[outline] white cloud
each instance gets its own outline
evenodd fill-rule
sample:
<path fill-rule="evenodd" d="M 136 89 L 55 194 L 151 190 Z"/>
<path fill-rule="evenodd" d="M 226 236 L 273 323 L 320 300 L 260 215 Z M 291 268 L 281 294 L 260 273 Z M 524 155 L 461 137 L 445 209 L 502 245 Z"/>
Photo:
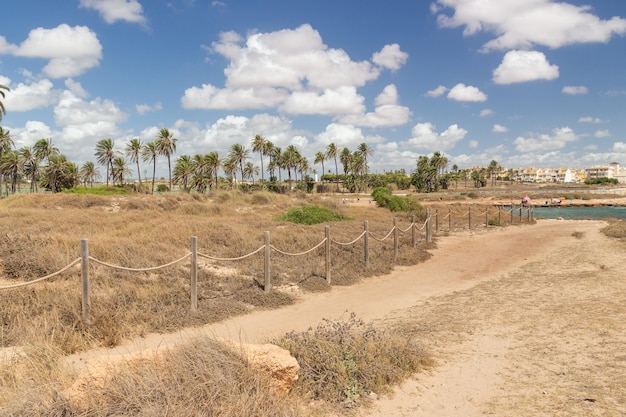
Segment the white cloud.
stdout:
<path fill-rule="evenodd" d="M 471 86 L 467 86 L 463 83 L 459 83 L 452 88 L 449 92 L 446 98 L 457 101 L 472 102 L 483 102 L 487 100 L 487 95 L 479 90 L 477 87 Z"/>
<path fill-rule="evenodd" d="M 7 42 L 5 37 L 1 36 L 0 37 L 0 54 L 10 54 L 14 52 L 17 48 L 17 46 L 9 43 Z"/>
<path fill-rule="evenodd" d="M 400 50 L 400 46 L 397 44 L 392 44 L 390 45 L 385 45 L 381 51 L 373 54 L 372 61 L 376 64 L 382 67 L 395 71 L 401 68 L 405 64 L 408 57 L 408 54 Z"/>
<path fill-rule="evenodd" d="M 43 79 L 37 82 L 26 84 L 20 83 L 15 87 L 11 87 L 11 93 L 7 94 L 4 103 L 6 108 L 12 111 L 23 112 L 46 107 L 51 105 L 58 99 L 58 92 L 53 89 L 53 85 L 51 81 L 47 79 Z"/>
<path fill-rule="evenodd" d="M 508 128 L 504 126 L 499 124 L 495 124 L 492 129 L 492 132 L 497 133 L 504 133 L 508 132 Z"/>
<path fill-rule="evenodd" d="M 439 97 L 444 94 L 448 91 L 447 87 L 443 86 L 444 85 L 440 85 L 434 89 L 427 91 L 426 96 L 428 97 L 432 97 L 434 98 Z"/>
<path fill-rule="evenodd" d="M 589 123 L 598 124 L 603 123 L 605 122 L 601 119 L 596 117 L 586 116 L 584 117 L 580 117 L 578 121 L 578 122 L 583 123 Z"/>
<path fill-rule="evenodd" d="M 562 90 L 563 94 L 574 95 L 584 95 L 588 93 L 588 88 L 584 86 L 564 86 Z"/>
<path fill-rule="evenodd" d="M 98 97 L 94 100 L 88 102 L 76 96 L 71 92 L 67 90 L 62 93 L 61 98 L 54 109 L 55 121 L 58 125 L 67 127 L 74 126 L 97 125 L 104 122 L 116 124 L 115 123 L 126 121 L 127 115 L 118 108 L 109 100 L 104 100 Z"/>
<path fill-rule="evenodd" d="M 615 142 L 613 145 L 612 150 L 616 152 L 626 152 L 626 143 L 622 142 Z"/>
<path fill-rule="evenodd" d="M 210 84 L 204 84 L 200 87 L 191 87 L 185 90 L 184 96 L 181 99 L 182 107 L 188 109 L 222 109 L 226 110 L 243 109 L 260 109 L 273 107 L 282 102 L 287 98 L 287 91 L 283 89 L 279 89 L 268 87 L 245 88 L 231 89 L 229 88 L 221 89 Z"/>
<path fill-rule="evenodd" d="M 51 128 L 42 122 L 28 120 L 23 128 L 14 128 L 10 131 L 13 138 L 17 149 L 23 146 L 31 146 L 38 140 L 42 138 L 48 138 L 54 136 Z"/>
<path fill-rule="evenodd" d="M 517 151 L 525 153 L 527 152 L 548 151 L 564 148 L 567 144 L 578 140 L 579 137 L 575 134 L 573 130 L 568 127 L 553 129 L 552 135 L 542 134 L 534 134 L 529 137 L 518 137 L 514 142 Z"/>
<path fill-rule="evenodd" d="M 13 53 L 18 56 L 49 59 L 48 63 L 43 69 L 44 73 L 51 78 L 64 78 L 77 76 L 82 74 L 89 69 L 98 66 L 102 55 L 102 47 L 95 33 L 85 26 L 79 26 L 71 27 L 66 24 L 62 24 L 52 29 L 38 28 L 31 30 L 28 37 Z"/>
<path fill-rule="evenodd" d="M 490 109 L 482 109 L 480 113 L 480 117 L 486 117 L 490 116 L 494 114 L 494 111 Z"/>
<path fill-rule="evenodd" d="M 456 124 L 450 125 L 444 132 L 436 133 L 434 124 L 428 123 L 419 123 L 414 126 L 412 130 L 412 137 L 408 140 L 408 144 L 413 148 L 432 151 L 443 151 L 451 149 L 460 141 L 466 137 L 467 131 Z"/>
<path fill-rule="evenodd" d="M 79 6 L 84 8 L 96 10 L 107 23 L 111 24 L 119 20 L 133 23 L 146 24 L 146 19 L 143 13 L 142 5 L 136 0 L 80 0 Z"/>
<path fill-rule="evenodd" d="M 476 140 L 470 140 L 469 143 L 468 142 L 470 148 L 478 148 L 479 144 L 480 143 Z"/>
<path fill-rule="evenodd" d="M 69 91 L 70 91 L 76 96 L 82 98 L 86 98 L 90 95 L 89 94 L 82 86 L 80 82 L 77 82 L 71 79 L 67 79 L 65 82 L 65 85 Z"/>
<path fill-rule="evenodd" d="M 150 112 L 154 112 L 162 110 L 162 104 L 161 102 L 157 102 L 151 105 L 149 104 L 139 104 L 135 106 L 136 112 L 141 115 L 143 115 L 146 113 Z"/>
<path fill-rule="evenodd" d="M 398 104 L 398 97 L 396 85 L 391 84 L 385 87 L 383 91 L 376 97 L 375 102 L 377 107 L 374 112 L 369 112 L 365 114 L 350 114 L 342 117 L 338 120 L 344 124 L 360 126 L 373 127 L 396 126 L 406 124 L 410 118 L 411 112 L 409 108 Z"/>
<path fill-rule="evenodd" d="M 365 142 L 369 144 L 373 142 L 371 137 L 367 137 L 360 128 L 350 125 L 335 123 L 330 123 L 323 132 L 317 135 L 315 143 L 321 145 L 320 147 L 324 149 L 329 144 L 334 142 L 340 152 L 342 148 L 355 149 L 359 144 Z"/>
<path fill-rule="evenodd" d="M 365 111 L 365 106 L 363 105 L 364 97 L 358 94 L 355 87 L 348 86 L 344 86 L 334 89 L 327 89 L 319 94 L 313 91 L 297 91 L 291 94 L 279 107 L 280 111 L 290 114 L 316 114 L 331 115 L 361 113 Z"/>
<path fill-rule="evenodd" d="M 514 50 L 506 53 L 500 65 L 493 72 L 493 81 L 497 84 L 508 84 L 540 80 L 552 80 L 559 77 L 559 66 L 549 64 L 544 54 L 536 51 L 530 51 Z"/>
<path fill-rule="evenodd" d="M 597 42 L 607 43 L 614 35 L 626 35 L 626 18 L 614 17 L 608 20 L 602 20 L 591 12 L 591 6 L 576 6 L 568 3 L 549 0 L 437 0 L 438 7 L 430 8 L 435 14 L 446 8 L 454 9 L 454 14 L 450 16 L 443 14 L 438 15 L 439 26 L 452 28 L 464 26 L 464 34 L 468 36 L 481 32 L 494 33 L 497 37 L 484 44 L 483 51 L 519 48 L 527 49 L 537 45 L 554 48 L 575 44 Z"/>
<path fill-rule="evenodd" d="M 612 136 L 609 130 L 599 130 L 595 132 L 594 136 L 597 138 L 603 138 L 610 137 Z"/>

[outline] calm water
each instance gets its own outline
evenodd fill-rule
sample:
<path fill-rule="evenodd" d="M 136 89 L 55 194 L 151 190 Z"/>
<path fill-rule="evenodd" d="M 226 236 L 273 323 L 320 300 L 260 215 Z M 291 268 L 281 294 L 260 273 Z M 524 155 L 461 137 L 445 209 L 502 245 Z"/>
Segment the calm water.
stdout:
<path fill-rule="evenodd" d="M 535 218 L 555 219 L 559 217 L 565 219 L 601 219 L 611 217 L 626 219 L 626 207 L 555 207 L 551 208 L 545 207 L 535 207 L 534 212 Z"/>

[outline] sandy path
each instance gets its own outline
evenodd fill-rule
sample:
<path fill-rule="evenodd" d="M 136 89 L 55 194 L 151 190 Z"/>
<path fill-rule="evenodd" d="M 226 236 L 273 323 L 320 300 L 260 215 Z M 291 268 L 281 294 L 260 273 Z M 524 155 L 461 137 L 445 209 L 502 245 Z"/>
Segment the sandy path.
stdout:
<path fill-rule="evenodd" d="M 399 268 L 388 276 L 371 278 L 353 287 L 334 287 L 330 293 L 307 295 L 296 304 L 278 310 L 262 311 L 214 324 L 170 334 L 153 334 L 111 349 L 98 349 L 71 356 L 67 361 L 78 368 L 95 366 L 134 355 L 150 353 L 196 337 L 208 335 L 255 343 L 263 342 L 288 330 L 304 330 L 326 318 L 337 319 L 352 311 L 365 320 L 400 320 L 410 323 L 407 332 L 422 339 L 438 364 L 431 373 L 419 375 L 398 388 L 394 396 L 376 401 L 373 408 L 362 412 L 362 416 L 477 416 L 486 414 L 501 415 L 599 415 L 626 416 L 626 389 L 621 381 L 626 373 L 626 353 L 616 353 L 615 345 L 626 347 L 626 286 L 621 276 L 626 254 L 598 231 L 603 222 L 543 220 L 536 224 L 465 233 L 441 238 L 432 258 L 417 266 Z M 581 320 L 579 306 L 586 306 L 596 312 L 594 320 Z M 589 376 L 594 372 L 603 377 L 602 381 Z M 622 297 L 620 302 L 615 301 L 616 294 Z M 572 354 L 577 361 L 572 367 Z"/>

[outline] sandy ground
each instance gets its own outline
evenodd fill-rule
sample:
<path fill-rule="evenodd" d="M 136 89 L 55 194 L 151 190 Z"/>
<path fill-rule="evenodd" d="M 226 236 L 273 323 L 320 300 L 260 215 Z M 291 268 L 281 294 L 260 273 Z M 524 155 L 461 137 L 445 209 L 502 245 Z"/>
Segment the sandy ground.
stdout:
<path fill-rule="evenodd" d="M 134 355 L 150 353 L 196 337 L 213 336 L 254 343 L 264 342 L 288 330 L 304 330 L 326 318 L 337 319 L 353 312 L 363 319 L 405 326 L 407 335 L 418 337 L 438 364 L 433 369 L 406 382 L 391 395 L 379 398 L 371 407 L 360 412 L 361 417 L 390 416 L 596 416 L 626 416 L 626 282 L 623 271 L 626 260 L 626 246 L 599 233 L 604 222 L 543 220 L 536 224 L 471 232 L 440 238 L 432 259 L 417 266 L 399 268 L 390 275 L 366 280 L 353 287 L 334 287 L 330 293 L 308 295 L 294 305 L 273 311 L 263 311 L 214 324 L 166 335 L 156 334 L 128 342 L 114 349 L 98 349 L 69 357 L 67 363 L 80 369 L 87 369 Z"/>

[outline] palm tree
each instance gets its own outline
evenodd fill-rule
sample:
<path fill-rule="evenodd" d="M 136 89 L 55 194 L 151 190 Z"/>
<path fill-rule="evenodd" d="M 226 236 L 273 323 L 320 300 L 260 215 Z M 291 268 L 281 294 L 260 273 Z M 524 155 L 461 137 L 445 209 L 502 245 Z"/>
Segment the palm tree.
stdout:
<path fill-rule="evenodd" d="M 9 130 L 4 130 L 0 125 L 0 159 L 6 153 L 10 151 L 14 145 L 14 143 L 11 137 Z M 2 179 L 4 175 L 1 169 L 0 171 L 0 194 L 2 187 Z"/>
<path fill-rule="evenodd" d="M 17 182 L 21 172 L 21 168 L 20 159 L 17 151 L 13 150 L 4 153 L 0 159 L 0 172 L 7 176 L 7 196 L 8 194 L 8 182 L 10 178 L 11 184 L 11 192 L 15 194 L 17 190 Z"/>
<path fill-rule="evenodd" d="M 65 188 L 71 188 L 75 186 L 78 181 L 78 168 L 75 164 L 67 160 L 66 156 L 61 154 L 53 154 L 48 158 L 48 163 L 44 169 L 42 181 L 42 185 L 51 190 L 54 194 Z"/>
<path fill-rule="evenodd" d="M 127 143 L 126 148 L 126 154 L 130 159 L 131 163 L 136 163 L 139 183 L 140 188 L 142 187 L 142 183 L 140 173 L 140 169 L 139 162 L 141 155 L 140 155 L 143 144 L 139 138 L 133 138 Z"/>
<path fill-rule="evenodd" d="M 231 189 L 234 185 L 234 176 L 237 169 L 237 165 L 236 161 L 229 157 L 224 160 L 223 160 L 222 164 L 223 170 L 226 176 L 230 179 L 231 187 Z"/>
<path fill-rule="evenodd" d="M 324 169 L 324 163 L 327 157 L 323 152 L 318 151 L 315 155 L 314 163 L 317 164 L 317 163 L 321 163 L 322 167 L 322 174 L 320 177 L 320 181 L 321 179 L 323 183 L 323 176 L 325 172 Z"/>
<path fill-rule="evenodd" d="M 253 184 L 254 184 L 254 176 L 259 174 L 259 170 L 258 166 L 253 166 L 255 165 L 251 162 L 247 162 L 244 167 L 244 178 L 251 179 Z"/>
<path fill-rule="evenodd" d="M 335 163 L 335 180 L 337 188 L 337 191 L 339 191 L 338 174 L 338 162 L 337 164 L 338 149 L 335 143 L 329 143 L 331 144 L 327 145 L 326 151 L 326 155 L 328 159 L 333 158 Z"/>
<path fill-rule="evenodd" d="M 242 182 L 243 183 L 243 171 L 244 164 L 248 156 L 249 151 L 243 145 L 236 143 L 231 146 L 230 151 L 228 158 L 232 160 L 235 165 L 239 165 L 241 174 Z"/>
<path fill-rule="evenodd" d="M 59 149 L 52 145 L 52 138 L 42 138 L 37 140 L 33 147 L 33 150 L 37 159 L 44 161 L 49 162 L 50 157 L 59 155 Z"/>
<path fill-rule="evenodd" d="M 88 182 L 90 185 L 90 187 L 93 187 L 93 181 L 100 179 L 100 173 L 94 163 L 90 161 L 86 161 L 80 169 L 79 174 L 85 187 Z"/>
<path fill-rule="evenodd" d="M 192 162 L 192 158 L 188 155 L 181 155 L 177 160 L 174 169 L 174 183 L 178 184 L 182 184 L 183 190 L 184 192 L 188 192 L 188 185 L 191 177 L 193 173 L 194 164 Z"/>
<path fill-rule="evenodd" d="M 358 152 L 359 154 L 363 159 L 364 169 L 364 173 L 367 174 L 369 173 L 369 167 L 367 161 L 368 156 L 374 155 L 373 154 L 373 150 L 370 146 L 365 143 L 361 143 L 358 148 Z"/>
<path fill-rule="evenodd" d="M 156 163 L 159 153 L 156 143 L 153 141 L 145 144 L 141 151 L 141 157 L 144 162 L 152 162 L 153 166 L 153 170 L 151 192 L 153 195 L 154 191 L 155 180 L 156 170 Z"/>
<path fill-rule="evenodd" d="M 30 189 L 31 193 L 37 190 L 36 184 L 38 176 L 39 165 L 34 153 L 31 147 L 27 146 L 23 146 L 18 152 L 24 175 L 28 178 L 30 178 Z"/>
<path fill-rule="evenodd" d="M 2 98 L 2 100 L 0 100 L 0 122 L 2 119 L 4 114 L 5 115 L 6 114 L 6 110 L 4 105 L 3 100 L 5 97 L 5 91 L 2 90 L 10 91 L 9 87 L 0 84 L 0 95 Z"/>
<path fill-rule="evenodd" d="M 172 183 L 171 156 L 176 150 L 176 145 L 177 139 L 171 134 L 167 128 L 162 128 L 156 138 L 156 144 L 159 155 L 166 156 L 168 161 L 169 185 L 169 189 L 172 190 Z"/>
<path fill-rule="evenodd" d="M 205 159 L 207 164 L 208 172 L 213 174 L 215 181 L 215 189 L 219 188 L 218 187 L 218 171 L 222 164 L 222 161 L 216 151 L 213 151 L 207 154 Z"/>
<path fill-rule="evenodd" d="M 262 181 L 264 181 L 264 175 L 263 156 L 267 149 L 267 143 L 265 139 L 261 135 L 257 134 L 252 140 L 251 144 L 253 152 L 258 152 L 260 157 L 261 163 L 261 171 Z"/>
<path fill-rule="evenodd" d="M 112 177 L 114 182 L 119 181 L 120 186 L 124 186 L 124 178 L 127 176 L 132 174 L 132 170 L 128 166 L 126 159 L 122 156 L 116 156 L 112 162 Z"/>
<path fill-rule="evenodd" d="M 292 190 L 291 183 L 291 170 L 294 169 L 294 174 L 296 173 L 296 169 L 301 158 L 302 158 L 298 149 L 293 145 L 289 145 L 282 154 L 282 162 L 284 167 L 288 170 L 289 184 L 289 190 Z M 296 180 L 297 182 L 297 175 Z"/>
<path fill-rule="evenodd" d="M 99 164 L 105 165 L 107 170 L 106 178 L 106 182 L 107 188 L 109 185 L 109 179 L 112 178 L 113 162 L 118 153 L 114 149 L 114 143 L 111 138 L 106 138 L 97 142 L 96 147 L 95 155 Z"/>

